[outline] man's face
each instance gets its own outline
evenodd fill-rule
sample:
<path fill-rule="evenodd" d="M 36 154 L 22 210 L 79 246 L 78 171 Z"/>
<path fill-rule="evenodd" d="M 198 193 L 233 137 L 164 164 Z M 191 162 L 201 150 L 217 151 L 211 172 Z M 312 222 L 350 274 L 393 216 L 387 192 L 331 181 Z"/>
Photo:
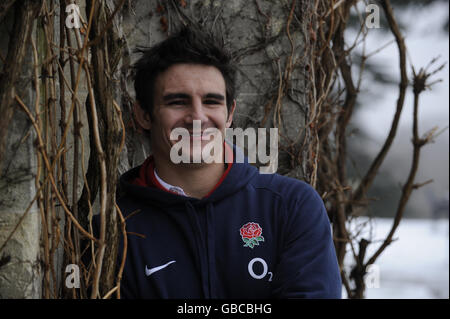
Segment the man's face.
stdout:
<path fill-rule="evenodd" d="M 154 89 L 154 98 L 153 119 L 150 126 L 153 155 L 162 157 L 166 160 L 170 159 L 170 148 L 179 141 L 170 139 L 171 132 L 177 128 L 186 128 L 190 134 L 191 152 L 195 139 L 197 144 L 201 144 L 202 148 L 209 142 L 204 133 L 213 128 L 219 130 L 223 141 L 225 129 L 231 126 L 234 104 L 228 115 L 226 96 L 226 87 L 224 79 L 220 71 L 216 67 L 196 64 L 176 64 L 157 76 Z M 193 120 L 201 120 L 201 136 L 193 134 Z"/>

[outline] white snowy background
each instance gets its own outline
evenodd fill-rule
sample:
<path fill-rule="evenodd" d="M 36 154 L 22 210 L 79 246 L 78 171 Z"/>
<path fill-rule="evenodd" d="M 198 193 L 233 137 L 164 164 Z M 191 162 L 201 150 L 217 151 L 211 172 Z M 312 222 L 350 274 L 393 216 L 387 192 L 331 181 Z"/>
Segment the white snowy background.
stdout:
<path fill-rule="evenodd" d="M 394 14 L 408 27 L 405 32 L 406 44 L 408 48 L 408 73 L 411 80 L 411 63 L 417 70 L 425 66 L 434 58 L 440 56 L 440 64 L 447 62 L 445 69 L 434 77 L 443 81 L 433 86 L 433 90 L 422 93 L 419 113 L 420 121 L 419 128 L 422 135 L 436 125 L 445 131 L 435 139 L 434 143 L 423 148 L 420 166 L 416 181 L 420 183 L 433 178 L 433 183 L 413 193 L 409 206 L 417 209 L 429 218 L 433 215 L 429 193 L 433 194 L 431 200 L 446 200 L 448 206 L 449 190 L 449 133 L 448 129 L 449 121 L 449 42 L 448 33 L 442 31 L 442 26 L 448 18 L 449 4 L 438 2 L 420 10 L 406 9 Z M 403 219 L 394 237 L 396 239 L 384 252 L 375 263 L 379 274 L 379 288 L 367 288 L 366 298 L 449 298 L 449 227 L 448 210 L 442 214 L 440 219 Z M 390 89 L 365 78 L 362 93 L 367 92 L 377 93 L 376 97 L 369 99 L 358 112 L 354 121 L 370 138 L 367 148 L 372 155 L 377 153 L 389 131 L 396 104 L 397 93 L 396 86 Z M 390 154 L 381 169 L 387 171 L 402 184 L 406 178 L 410 167 L 412 149 L 411 142 L 412 108 L 413 102 L 411 89 L 409 89 L 397 135 Z M 390 69 L 394 79 L 399 80 L 398 55 L 397 44 L 393 43 L 372 58 L 389 71 Z M 370 29 L 367 41 L 366 54 L 375 51 L 394 38 L 376 29 Z M 373 239 L 382 240 L 390 230 L 392 219 L 384 218 L 375 218 L 372 224 Z M 381 242 L 370 246 L 367 256 L 372 254 Z M 350 262 L 351 256 L 347 255 L 346 264 Z"/>
<path fill-rule="evenodd" d="M 365 297 L 369 299 L 424 299 L 449 298 L 449 223 L 447 219 L 434 220 L 424 219 L 405 219 L 401 223 L 392 242 L 379 257 L 375 263 L 376 271 L 370 272 L 371 277 L 365 282 L 374 287 L 367 288 Z M 392 219 L 384 218 L 375 218 L 371 222 L 374 241 L 384 239 L 392 227 Z M 372 256 L 381 243 L 379 242 L 369 246 L 367 256 Z M 350 266 L 352 261 L 350 253 L 346 257 L 345 264 Z M 342 297 L 346 297 L 345 289 Z"/>

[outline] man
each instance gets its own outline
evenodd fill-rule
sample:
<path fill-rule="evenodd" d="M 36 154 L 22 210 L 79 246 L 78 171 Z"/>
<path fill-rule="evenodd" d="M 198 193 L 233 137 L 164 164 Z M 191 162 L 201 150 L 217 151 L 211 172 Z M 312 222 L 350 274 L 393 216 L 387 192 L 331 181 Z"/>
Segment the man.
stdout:
<path fill-rule="evenodd" d="M 128 246 L 120 296 L 127 298 L 341 298 L 341 281 L 332 239 L 329 221 L 320 196 L 306 183 L 275 174 L 260 174 L 257 169 L 249 164 L 223 161 L 188 163 L 174 163 L 170 152 L 180 140 L 171 133 L 178 128 L 187 129 L 191 161 L 197 152 L 192 145 L 197 144 L 202 150 L 210 141 L 205 132 L 220 131 L 222 151 L 214 156 L 224 158 L 236 153 L 237 148 L 224 141 L 225 129 L 230 127 L 236 107 L 235 94 L 235 71 L 229 55 L 210 36 L 186 28 L 145 52 L 136 64 L 135 86 L 136 96 L 135 118 L 142 129 L 149 130 L 152 154 L 142 165 L 127 172 L 120 179 L 123 196 L 117 200 L 122 212 L 127 217 Z M 200 124 L 200 133 L 194 131 L 195 121 Z"/>

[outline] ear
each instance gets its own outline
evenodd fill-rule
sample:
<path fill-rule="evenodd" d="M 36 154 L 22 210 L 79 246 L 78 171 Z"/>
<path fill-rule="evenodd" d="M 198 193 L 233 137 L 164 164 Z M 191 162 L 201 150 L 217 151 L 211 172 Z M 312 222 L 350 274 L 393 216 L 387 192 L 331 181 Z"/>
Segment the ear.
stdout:
<path fill-rule="evenodd" d="M 233 100 L 233 103 L 230 109 L 230 111 L 228 115 L 228 118 L 226 123 L 226 127 L 229 128 L 231 125 L 233 121 L 233 117 L 236 106 L 236 100 Z"/>
<path fill-rule="evenodd" d="M 134 102 L 136 103 L 133 106 L 133 110 L 134 118 L 140 129 L 146 130 L 150 130 L 151 128 L 151 121 L 150 114 L 142 108 L 138 102 Z"/>

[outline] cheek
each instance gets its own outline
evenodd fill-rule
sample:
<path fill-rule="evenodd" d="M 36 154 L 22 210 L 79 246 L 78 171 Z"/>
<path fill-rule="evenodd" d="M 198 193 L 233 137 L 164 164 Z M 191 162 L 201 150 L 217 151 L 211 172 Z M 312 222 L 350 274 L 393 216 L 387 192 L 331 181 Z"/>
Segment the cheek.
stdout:
<path fill-rule="evenodd" d="M 225 128 L 227 127 L 228 113 L 226 109 L 224 110 L 217 110 L 211 117 L 215 123 L 217 127 Z"/>
<path fill-rule="evenodd" d="M 175 114 L 171 114 L 174 113 L 167 110 L 164 111 L 160 111 L 158 114 L 158 121 L 160 129 L 164 131 L 170 131 L 176 123 L 176 120 L 177 118 Z"/>

